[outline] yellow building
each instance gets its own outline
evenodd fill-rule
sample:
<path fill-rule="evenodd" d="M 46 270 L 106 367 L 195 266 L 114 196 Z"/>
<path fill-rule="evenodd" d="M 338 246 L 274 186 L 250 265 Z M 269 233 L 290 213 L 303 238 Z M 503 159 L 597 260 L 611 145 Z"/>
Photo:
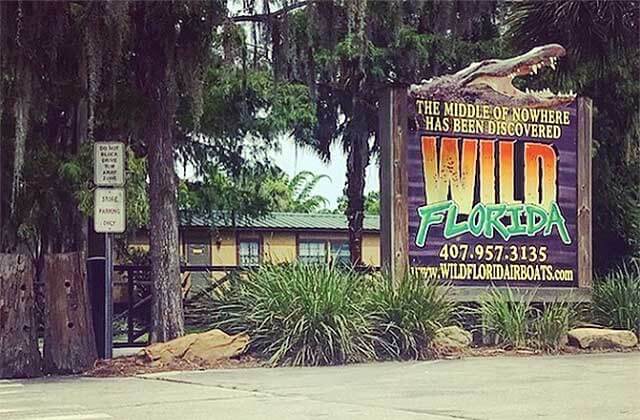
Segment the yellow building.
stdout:
<path fill-rule="evenodd" d="M 265 262 L 286 262 L 296 260 L 307 262 L 327 262 L 333 260 L 349 260 L 347 219 L 344 215 L 331 214 L 273 213 L 261 218 L 232 220 L 230 216 L 218 213 L 211 217 L 191 216 L 182 212 L 180 219 L 180 252 L 186 265 L 207 265 L 219 267 L 253 266 Z M 380 266 L 379 231 L 379 218 L 375 216 L 366 216 L 364 222 L 362 251 L 364 264 L 374 266 Z M 130 237 L 130 245 L 147 247 L 148 241 L 146 233 L 140 232 Z"/>
<path fill-rule="evenodd" d="M 260 218 L 235 220 L 221 213 L 216 213 L 209 217 L 193 216 L 181 212 L 179 229 L 180 251 L 182 262 L 188 266 L 207 266 L 205 271 L 183 273 L 183 289 L 195 292 L 239 267 L 249 267 L 268 262 L 273 263 L 289 262 L 296 260 L 309 263 L 318 263 L 336 261 L 350 262 L 347 221 L 344 215 L 329 214 L 273 213 Z M 366 216 L 364 220 L 362 251 L 363 262 L 368 266 L 380 267 L 379 224 L 379 216 Z M 119 304 L 126 302 L 127 296 L 127 279 L 122 273 L 114 279 L 114 303 Z M 148 249 L 148 235 L 146 231 L 139 231 L 129 237 L 129 246 L 135 248 Z"/>

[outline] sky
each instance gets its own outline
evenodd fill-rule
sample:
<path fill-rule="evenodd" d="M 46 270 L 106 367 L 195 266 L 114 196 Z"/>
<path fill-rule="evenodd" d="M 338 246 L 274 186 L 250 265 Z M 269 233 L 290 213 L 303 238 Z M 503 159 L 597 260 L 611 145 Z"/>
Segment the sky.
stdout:
<path fill-rule="evenodd" d="M 319 182 L 314 190 L 314 194 L 321 195 L 329 200 L 329 209 L 337 208 L 337 199 L 343 195 L 346 177 L 346 164 L 347 158 L 340 145 L 334 144 L 331 149 L 331 162 L 325 163 L 313 152 L 305 148 L 297 147 L 292 138 L 283 136 L 279 139 L 281 150 L 271 152 L 271 156 L 276 164 L 291 177 L 302 171 L 310 171 L 317 175 L 324 174 L 329 176 L 330 180 L 324 179 Z M 365 193 L 379 190 L 379 168 L 376 161 L 373 159 L 367 170 L 365 182 Z"/>

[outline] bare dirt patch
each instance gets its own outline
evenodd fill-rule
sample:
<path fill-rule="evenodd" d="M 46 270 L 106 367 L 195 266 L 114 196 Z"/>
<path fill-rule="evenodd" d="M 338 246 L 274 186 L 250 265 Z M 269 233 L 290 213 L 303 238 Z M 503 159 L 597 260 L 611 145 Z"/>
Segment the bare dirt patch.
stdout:
<path fill-rule="evenodd" d="M 138 356 L 132 356 L 120 357 L 108 360 L 100 360 L 96 362 L 93 368 L 85 373 L 85 376 L 98 377 L 123 377 L 154 373 L 173 371 L 187 371 L 215 369 L 252 368 L 265 366 L 266 364 L 258 358 L 248 355 L 243 355 L 236 358 L 227 359 L 209 363 L 195 363 L 182 359 L 175 359 L 169 362 L 148 362 Z"/>

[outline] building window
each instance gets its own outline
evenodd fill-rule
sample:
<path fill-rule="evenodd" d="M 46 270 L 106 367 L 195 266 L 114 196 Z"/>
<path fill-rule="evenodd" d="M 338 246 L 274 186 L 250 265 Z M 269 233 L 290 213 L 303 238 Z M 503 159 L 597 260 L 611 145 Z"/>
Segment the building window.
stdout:
<path fill-rule="evenodd" d="M 299 246 L 299 260 L 304 263 L 326 263 L 326 241 L 316 241 L 306 240 L 304 241 L 300 241 Z"/>
<path fill-rule="evenodd" d="M 349 243 L 346 241 L 331 241 L 331 261 L 337 264 L 350 265 L 351 261 Z"/>
<path fill-rule="evenodd" d="M 239 243 L 239 262 L 240 266 L 254 266 L 260 263 L 260 245 L 258 240 L 241 240 Z"/>

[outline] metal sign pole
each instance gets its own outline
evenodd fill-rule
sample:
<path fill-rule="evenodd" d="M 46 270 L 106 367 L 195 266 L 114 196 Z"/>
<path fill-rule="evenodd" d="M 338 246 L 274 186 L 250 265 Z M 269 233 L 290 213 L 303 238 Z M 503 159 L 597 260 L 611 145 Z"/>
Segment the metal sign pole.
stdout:
<path fill-rule="evenodd" d="M 105 235 L 105 261 L 104 304 L 104 359 L 111 359 L 113 356 L 113 300 L 112 277 L 113 269 L 112 246 L 112 241 L 111 234 L 107 233 Z"/>

